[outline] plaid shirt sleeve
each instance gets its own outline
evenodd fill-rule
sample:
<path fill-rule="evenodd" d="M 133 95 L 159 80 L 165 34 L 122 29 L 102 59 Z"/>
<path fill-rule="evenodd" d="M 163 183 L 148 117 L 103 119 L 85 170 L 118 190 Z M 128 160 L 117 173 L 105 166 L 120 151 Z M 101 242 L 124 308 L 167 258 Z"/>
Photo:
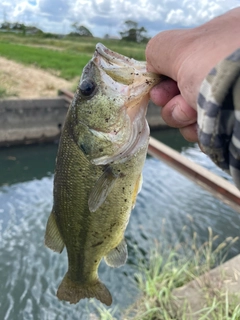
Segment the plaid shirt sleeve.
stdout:
<path fill-rule="evenodd" d="M 198 125 L 199 129 L 198 134 L 200 147 L 213 161 L 217 165 L 222 169 L 232 175 L 235 184 L 240 190 L 240 48 L 219 63 L 216 67 L 212 69 L 202 83 L 198 98 Z"/>

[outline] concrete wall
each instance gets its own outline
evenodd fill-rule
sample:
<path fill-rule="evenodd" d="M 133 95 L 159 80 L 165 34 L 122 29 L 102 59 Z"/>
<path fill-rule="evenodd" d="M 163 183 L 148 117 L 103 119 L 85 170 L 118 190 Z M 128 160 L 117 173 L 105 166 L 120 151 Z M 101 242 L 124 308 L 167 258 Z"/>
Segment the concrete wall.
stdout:
<path fill-rule="evenodd" d="M 9 100 L 0 100 L 0 146 L 7 146 L 19 144 L 26 144 L 58 140 L 61 130 L 61 128 L 65 118 L 69 104 L 70 99 L 66 97 L 58 97 L 53 99 L 16 100 L 17 99 Z M 161 120 L 160 113 L 160 108 L 155 106 L 154 104 L 150 104 L 148 109 L 147 118 L 151 128 L 158 128 L 164 126 L 164 122 Z"/>
<path fill-rule="evenodd" d="M 66 102 L 63 98 L 59 97 L 60 98 L 48 99 L 20 100 L 0 100 L 0 146 L 35 143 L 36 142 L 52 141 L 58 138 L 60 134 L 61 127 L 64 121 L 69 103 Z"/>

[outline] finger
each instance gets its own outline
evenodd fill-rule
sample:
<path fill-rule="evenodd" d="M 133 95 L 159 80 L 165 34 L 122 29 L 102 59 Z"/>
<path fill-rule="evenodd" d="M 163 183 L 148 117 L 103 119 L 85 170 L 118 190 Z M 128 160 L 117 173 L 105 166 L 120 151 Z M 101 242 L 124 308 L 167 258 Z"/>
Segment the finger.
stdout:
<path fill-rule="evenodd" d="M 179 90 L 177 86 L 177 83 L 171 79 L 167 79 L 159 83 L 158 85 L 154 86 L 150 92 L 150 98 L 153 102 L 154 103 L 159 106 L 163 106 L 167 104 L 172 98 L 178 94 L 179 94 Z"/>
<path fill-rule="evenodd" d="M 161 114 L 163 119 L 169 126 L 178 128 L 182 128 L 192 124 L 196 122 L 197 118 L 197 113 L 193 108 L 188 105 L 181 95 L 177 95 L 168 102 L 162 109 L 162 110 Z"/>
<path fill-rule="evenodd" d="M 185 139 L 190 142 L 198 142 L 198 128 L 197 123 L 194 123 L 190 125 L 179 129 L 180 132 Z"/>

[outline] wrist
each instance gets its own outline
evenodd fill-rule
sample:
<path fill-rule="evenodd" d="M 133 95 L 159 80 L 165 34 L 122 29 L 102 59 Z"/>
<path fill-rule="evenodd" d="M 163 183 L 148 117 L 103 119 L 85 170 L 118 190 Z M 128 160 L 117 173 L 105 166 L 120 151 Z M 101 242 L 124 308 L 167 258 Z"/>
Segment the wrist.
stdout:
<path fill-rule="evenodd" d="M 223 60 L 238 48 L 240 47 L 240 39 L 238 36 L 240 28 L 240 8 L 229 11 L 229 12 L 210 21 L 205 24 L 193 29 L 189 29 L 185 36 L 184 42 L 185 44 L 185 49 L 181 50 L 176 68 L 177 78 L 179 88 L 183 96 L 190 105 L 196 109 L 198 93 L 202 82 L 208 74 L 219 62 Z"/>

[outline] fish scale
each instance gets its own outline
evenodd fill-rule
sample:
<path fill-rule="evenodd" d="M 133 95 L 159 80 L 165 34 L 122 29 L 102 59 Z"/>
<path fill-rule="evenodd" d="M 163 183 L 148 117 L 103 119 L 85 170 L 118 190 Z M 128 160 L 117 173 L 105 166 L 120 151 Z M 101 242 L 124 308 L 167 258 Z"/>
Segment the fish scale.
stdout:
<path fill-rule="evenodd" d="M 127 246 L 123 236 L 138 193 L 141 187 L 141 174 L 147 151 L 149 136 L 149 129 L 145 117 L 148 99 L 148 92 L 153 85 L 160 81 L 159 77 L 146 71 L 142 63 L 129 59 L 111 51 L 98 43 L 95 54 L 83 71 L 77 91 L 68 111 L 59 144 L 54 180 L 54 199 L 52 212 L 48 220 L 45 237 L 45 244 L 54 251 L 61 252 L 66 247 L 68 258 L 68 269 L 64 278 L 58 289 L 57 293 L 58 299 L 76 303 L 81 299 L 94 297 L 107 305 L 112 304 L 112 298 L 110 292 L 98 277 L 98 267 L 103 257 L 110 267 L 118 267 L 126 263 L 127 257 Z M 130 65 L 129 74 L 130 80 L 127 79 L 126 64 Z M 136 81 L 137 94 L 135 94 L 134 87 Z M 121 65 L 124 70 L 121 78 Z M 141 91 L 138 86 L 143 86 Z M 136 67 L 134 75 L 132 71 Z M 116 72 L 116 63 L 118 67 Z"/>

